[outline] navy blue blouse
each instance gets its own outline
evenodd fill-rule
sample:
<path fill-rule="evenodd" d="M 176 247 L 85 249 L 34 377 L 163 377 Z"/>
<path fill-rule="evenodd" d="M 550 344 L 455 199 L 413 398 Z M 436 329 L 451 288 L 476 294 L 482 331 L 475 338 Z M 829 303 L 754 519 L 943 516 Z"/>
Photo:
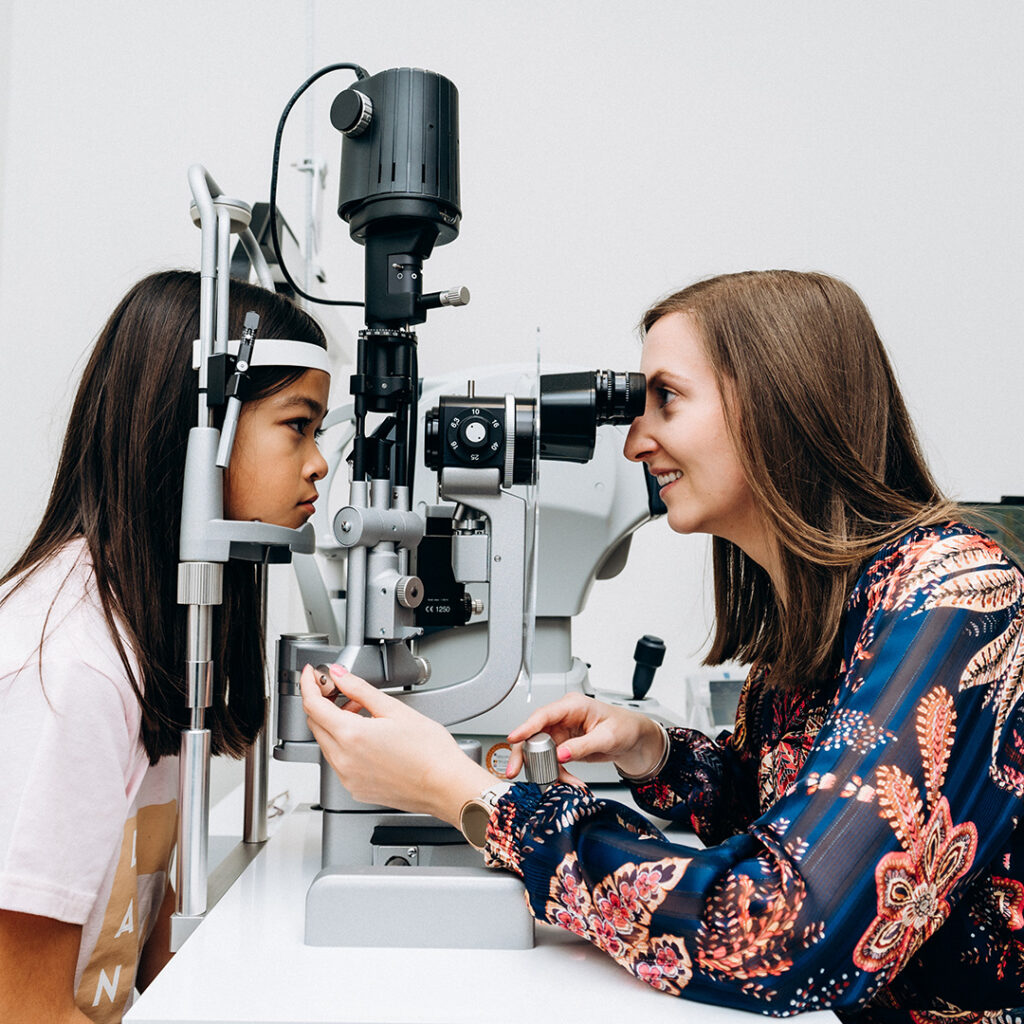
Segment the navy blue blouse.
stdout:
<path fill-rule="evenodd" d="M 487 861 L 523 876 L 533 914 L 591 940 L 639 979 L 669 994 L 772 1015 L 831 1008 L 847 1021 L 1004 1022 L 1023 1020 L 1024 968 L 1024 831 L 1017 827 L 1024 804 L 1024 707 L 1022 701 L 1024 578 L 993 541 L 962 524 L 917 529 L 877 552 L 848 598 L 841 669 L 832 684 L 809 694 L 788 694 L 770 687 L 768 666 L 753 667 L 742 693 L 735 731 L 714 741 L 690 729 L 672 729 L 669 761 L 656 780 L 634 788 L 637 802 L 659 816 L 690 824 L 707 846 L 701 850 L 671 843 L 654 826 L 630 809 L 573 787 L 516 785 L 500 802 L 490 822 Z"/>

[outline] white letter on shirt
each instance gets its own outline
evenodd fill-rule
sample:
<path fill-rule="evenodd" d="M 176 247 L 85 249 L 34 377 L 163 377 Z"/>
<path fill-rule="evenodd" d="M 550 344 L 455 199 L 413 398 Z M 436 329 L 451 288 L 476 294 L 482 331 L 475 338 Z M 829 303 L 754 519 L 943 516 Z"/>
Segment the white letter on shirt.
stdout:
<path fill-rule="evenodd" d="M 133 926 L 133 898 L 129 903 L 124 917 L 119 928 L 114 937 L 117 938 L 126 933 L 132 933 L 134 929 Z"/>
<path fill-rule="evenodd" d="M 92 1005 L 95 1007 L 99 1005 L 101 992 L 105 992 L 110 1002 L 114 1001 L 117 991 L 118 982 L 121 969 L 121 965 L 118 965 L 115 970 L 114 975 L 112 980 L 107 977 L 105 970 L 101 969 L 94 1001 Z"/>

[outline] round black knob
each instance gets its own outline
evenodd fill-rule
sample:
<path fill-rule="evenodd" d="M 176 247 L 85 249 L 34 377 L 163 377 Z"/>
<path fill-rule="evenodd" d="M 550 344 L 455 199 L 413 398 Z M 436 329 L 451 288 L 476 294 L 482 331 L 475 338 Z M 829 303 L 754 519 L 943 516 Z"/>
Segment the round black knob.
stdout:
<path fill-rule="evenodd" d="M 652 635 L 645 635 L 637 641 L 633 657 L 639 663 L 655 667 L 660 667 L 664 659 L 666 647 L 662 639 Z"/>
<path fill-rule="evenodd" d="M 372 101 L 364 94 L 355 89 L 349 89 L 340 93 L 333 102 L 330 113 L 331 123 L 337 130 L 350 137 L 356 137 L 364 133 L 372 120 L 373 110 Z"/>

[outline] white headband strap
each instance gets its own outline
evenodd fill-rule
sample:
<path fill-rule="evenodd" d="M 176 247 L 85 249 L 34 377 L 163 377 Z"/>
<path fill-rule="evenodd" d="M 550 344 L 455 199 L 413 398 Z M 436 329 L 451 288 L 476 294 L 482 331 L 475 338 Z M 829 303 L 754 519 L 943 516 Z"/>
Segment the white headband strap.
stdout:
<path fill-rule="evenodd" d="M 255 367 L 272 366 L 318 369 L 330 374 L 330 367 L 326 350 L 313 343 L 281 339 L 262 339 L 257 337 L 254 345 L 251 365 Z M 201 343 L 198 339 L 193 342 L 193 368 L 198 370 L 201 360 Z M 227 341 L 227 353 L 232 356 L 237 356 L 240 343 L 237 339 Z"/>

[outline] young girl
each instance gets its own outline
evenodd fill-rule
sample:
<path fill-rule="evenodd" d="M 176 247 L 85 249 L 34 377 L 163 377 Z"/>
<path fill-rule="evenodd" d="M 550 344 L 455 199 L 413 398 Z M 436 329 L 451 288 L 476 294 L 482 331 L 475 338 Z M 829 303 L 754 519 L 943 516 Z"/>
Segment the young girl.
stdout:
<path fill-rule="evenodd" d="M 961 522 L 927 470 L 887 358 L 865 307 L 847 285 L 823 275 L 763 271 L 703 281 L 654 305 L 643 318 L 647 408 L 630 430 L 625 452 L 657 476 L 673 530 L 713 533 L 717 630 L 707 662 L 738 659 L 751 662 L 733 733 L 713 740 L 689 729 L 665 729 L 637 714 L 573 696 L 538 711 L 509 737 L 518 743 L 540 729 L 553 734 L 560 760 L 613 760 L 642 807 L 693 827 L 705 849 L 670 844 L 644 817 L 573 784 L 507 786 L 456 752 L 443 730 L 343 671 L 332 671 L 337 688 L 374 717 L 346 714 L 321 693 L 310 670 L 303 677 L 304 700 L 315 734 L 345 786 L 359 799 L 427 812 L 465 826 L 464 807 L 492 808 L 482 842 L 487 863 L 522 875 L 534 914 L 589 939 L 640 979 L 669 994 L 775 1015 L 832 1007 L 850 1021 L 1010 1021 L 1024 998 L 1024 715 L 1020 706 L 1024 577 L 992 540 Z"/>
<path fill-rule="evenodd" d="M 142 990 L 167 959 L 174 896 L 167 879 L 176 821 L 177 754 L 181 729 L 188 724 L 184 677 L 186 609 L 176 603 L 178 545 L 186 442 L 197 415 L 197 375 L 192 366 L 192 341 L 199 336 L 199 275 L 170 271 L 145 278 L 126 295 L 99 336 L 75 399 L 50 500 L 32 541 L 0 582 L 0 957 L 0 1021 L 119 1021 L 137 985 Z M 298 527 L 308 519 L 325 466 L 314 436 L 326 411 L 328 376 L 320 369 L 261 367 L 252 370 L 225 484 L 225 516 Z M 254 569 L 246 563 L 226 566 L 223 611 L 217 616 L 213 702 L 206 716 L 214 752 L 241 756 L 261 728 L 265 716 L 263 652 Z M 305 313 L 275 294 L 235 281 L 231 288 L 231 337 L 239 337 L 246 310 L 260 314 L 259 338 L 289 338 L 325 348 L 323 333 Z"/>

